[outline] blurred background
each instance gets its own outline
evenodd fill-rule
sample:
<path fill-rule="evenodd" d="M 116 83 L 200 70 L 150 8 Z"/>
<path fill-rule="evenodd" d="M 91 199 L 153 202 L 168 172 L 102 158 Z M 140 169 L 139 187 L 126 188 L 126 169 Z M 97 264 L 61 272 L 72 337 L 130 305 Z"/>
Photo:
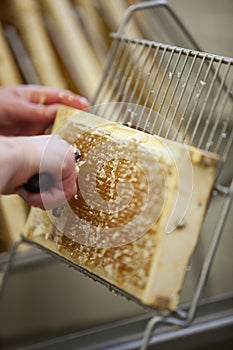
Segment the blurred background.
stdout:
<path fill-rule="evenodd" d="M 0 85 L 29 84 L 40 84 L 68 88 L 92 100 L 97 89 L 103 72 L 107 54 L 111 44 L 110 32 L 116 31 L 128 6 L 137 1 L 117 0 L 2 0 L 0 4 Z M 8 350 L 19 349 L 38 342 L 74 332 L 84 335 L 85 331 L 94 327 L 108 327 L 112 322 L 126 320 L 132 332 L 140 332 L 134 330 L 135 320 L 145 320 L 149 317 L 146 311 L 132 302 L 115 295 L 105 288 L 35 248 L 26 247 L 17 254 L 14 268 L 9 277 L 4 294 L 0 301 L 0 349 Z M 168 3 L 187 29 L 202 51 L 233 57 L 233 0 L 170 0 Z M 226 309 L 228 301 L 232 307 L 233 280 L 232 257 L 233 238 L 232 231 L 232 219 L 233 211 L 231 210 L 210 276 L 205 289 L 205 297 L 223 298 Z M 184 47 L 195 49 L 174 20 L 161 8 L 135 16 L 129 29 L 130 34 Z M 14 196 L 0 197 L 0 272 L 6 264 L 10 246 L 22 231 L 29 209 L 20 199 Z M 186 303 L 190 301 L 205 253 L 209 243 L 212 231 L 216 224 L 217 218 L 214 213 L 219 211 L 222 204 L 216 199 L 213 203 L 211 215 L 201 237 L 182 295 L 182 302 Z M 197 336 L 192 343 L 176 344 L 177 348 L 190 349 L 214 349 L 213 339 L 209 335 L 199 344 Z M 232 349 L 233 325 L 225 328 L 221 326 L 222 333 L 214 343 L 223 348 Z M 58 349 L 81 349 L 83 345 L 69 345 L 65 343 Z M 90 337 L 90 344 L 82 348 L 95 348 Z"/>

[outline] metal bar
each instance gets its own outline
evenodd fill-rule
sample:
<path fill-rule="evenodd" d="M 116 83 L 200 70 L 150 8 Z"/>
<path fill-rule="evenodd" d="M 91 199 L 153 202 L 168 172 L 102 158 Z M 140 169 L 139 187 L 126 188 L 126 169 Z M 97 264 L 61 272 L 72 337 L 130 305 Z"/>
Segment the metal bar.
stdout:
<path fill-rule="evenodd" d="M 167 121 L 168 115 L 171 109 L 172 104 L 176 96 L 177 90 L 180 84 L 180 77 L 181 77 L 183 73 L 189 56 L 185 54 L 185 58 L 183 62 L 182 66 L 180 70 L 177 74 L 179 73 L 179 78 L 177 75 L 177 81 L 175 85 L 169 102 L 165 113 L 164 118 L 163 124 Z M 174 120 L 175 118 L 172 117 L 171 120 L 169 117 L 169 126 L 166 132 L 165 137 L 166 138 L 168 138 L 168 136 L 173 126 Z M 182 96 L 182 93 L 181 93 L 175 107 L 176 111 L 178 110 L 181 100 L 180 96 Z M 177 114 L 173 114 L 173 116 L 175 115 Z M 184 92 L 184 88 L 183 91 L 181 92 Z M 175 72 L 172 73 L 175 74 Z M 162 126 L 163 128 L 163 125 Z M 162 133 L 162 130 L 161 131 Z"/>
<path fill-rule="evenodd" d="M 153 89 L 162 67 L 163 61 L 168 50 L 172 54 L 176 53 L 179 55 L 186 55 L 186 57 L 192 57 L 194 52 L 194 60 L 191 65 L 186 81 L 187 82 L 190 75 L 195 64 L 198 64 L 197 59 L 202 58 L 198 71 L 194 81 L 193 86 L 184 110 L 183 117 L 180 118 L 177 129 L 176 138 L 184 121 L 185 114 L 189 105 L 194 98 L 193 94 L 197 85 L 199 74 L 201 73 L 204 63 L 207 63 L 209 59 L 211 60 L 205 73 L 204 80 L 207 80 L 210 73 L 214 71 L 214 76 L 212 80 L 212 83 L 206 96 L 200 112 L 189 143 L 193 144 L 198 131 L 200 130 L 200 122 L 202 121 L 207 102 L 210 96 L 214 82 L 220 79 L 219 75 L 219 70 L 214 68 L 213 67 L 214 62 L 218 62 L 220 67 L 223 62 L 227 63 L 228 67 L 231 67 L 233 60 L 229 58 L 223 58 L 219 56 L 202 53 L 201 54 L 192 50 L 188 50 L 171 46 L 161 44 L 141 39 L 132 39 L 118 34 L 113 36 L 118 40 L 121 39 L 126 41 L 130 44 L 134 43 L 137 45 L 148 46 L 148 49 L 155 48 L 159 51 L 162 50 L 162 56 L 159 63 L 158 68 L 154 75 L 154 79 L 152 83 L 151 88 L 145 101 L 144 106 L 138 119 L 137 127 L 140 125 L 144 111 L 150 99 L 150 93 Z M 189 131 L 190 125 L 193 119 L 201 97 L 204 86 L 204 83 L 200 88 L 197 94 L 192 111 L 191 112 L 183 134 L 183 143 L 186 138 Z M 151 116 L 154 107 L 158 97 L 161 92 L 161 87 L 164 82 L 164 75 L 163 73 L 154 101 L 152 105 L 151 112 L 146 120 L 145 127 L 146 128 Z M 176 105 L 175 112 L 172 117 L 172 122 L 175 119 L 182 97 L 186 93 L 184 88 L 178 99 L 178 104 Z M 138 97 L 137 103 L 139 103 L 144 90 L 147 86 L 148 78 L 144 78 L 143 88 Z M 130 97 L 131 103 L 135 95 L 138 85 L 138 80 Z M 153 129 L 158 121 L 159 113 L 157 113 L 157 117 L 154 122 L 153 128 L 151 130 L 153 133 Z M 168 64 L 166 65 L 165 72 L 167 71 L 171 57 L 170 55 L 170 60 L 168 60 Z M 131 84 L 134 75 L 128 77 Z M 123 107 L 122 105 L 117 113 L 120 115 Z M 165 119 L 159 131 L 161 132 L 165 122 Z M 167 98 L 165 93 L 163 96 L 163 101 Z M 161 103 L 159 110 L 160 112 L 163 106 Z M 204 141 L 199 139 L 198 143 L 201 148 L 200 141 Z M 225 85 L 225 80 L 221 85 L 221 86 Z M 172 130 L 170 128 L 167 133 L 167 134 Z M 148 73 L 149 75 L 151 70 L 150 68 Z M 175 87 L 178 88 L 178 82 Z M 166 87 L 169 89 L 170 84 Z M 130 88 L 128 84 L 126 88 Z M 172 96 L 176 96 L 174 92 Z M 124 101 L 127 102 L 125 96 Z M 168 108 L 166 114 L 167 114 L 169 110 Z M 138 46 L 136 46 L 136 52 Z M 144 74 L 140 74 L 141 77 Z M 207 122 L 209 126 L 209 121 L 207 121 Z M 225 90 L 226 86 L 224 86 Z"/>
<path fill-rule="evenodd" d="M 164 321 L 164 317 L 154 316 L 149 321 L 146 327 L 144 336 L 139 350 L 147 350 L 148 346 L 150 341 L 151 335 L 156 325 L 163 322 Z"/>
<path fill-rule="evenodd" d="M 156 71 L 155 71 L 153 80 L 151 86 L 151 92 L 154 91 L 154 88 L 158 78 L 160 70 L 160 68 L 162 65 L 165 55 L 166 51 L 164 50 L 160 58 Z M 150 97 L 151 97 L 149 93 L 148 96 L 147 96 L 144 104 L 143 109 L 139 118 L 140 119 L 141 119 L 144 112 L 144 110 L 148 104 Z M 151 113 L 149 113 L 145 122 L 145 129 L 148 124 L 150 120 Z M 158 54 L 160 48 L 160 44 L 158 47 L 158 51 L 156 55 Z M 153 106 L 150 107 L 151 111 L 152 111 Z M 152 129 L 153 128 L 150 128 L 150 133 Z M 155 96 L 154 101 L 156 98 Z"/>
<path fill-rule="evenodd" d="M 157 92 L 151 107 L 151 111 L 149 113 L 148 118 L 150 119 L 152 112 L 158 99 L 158 97 L 161 91 L 166 76 L 170 76 L 168 74 L 169 66 L 174 54 L 174 50 L 172 50 L 170 54 L 169 58 L 166 64 L 164 71 L 162 75 L 162 77 L 160 81 L 159 88 L 158 86 Z M 151 128 L 151 134 L 153 134 L 159 119 L 159 112 L 158 112 L 154 121 Z M 165 48 L 164 53 L 164 54 L 167 52 Z"/>
<path fill-rule="evenodd" d="M 13 243 L 9 252 L 9 257 L 7 262 L 3 269 L 1 282 L 0 285 L 0 301 L 2 297 L 3 296 L 6 285 L 10 270 L 11 270 L 15 257 L 15 255 L 20 244 L 22 244 L 22 239 L 18 239 Z"/>
<path fill-rule="evenodd" d="M 160 6 L 164 6 L 168 4 L 167 0 L 150 0 L 148 1 L 144 1 L 137 4 L 132 4 L 134 5 L 129 6 L 125 13 L 125 15 L 119 27 L 118 31 L 119 33 L 123 33 L 134 12 L 148 9 Z"/>
<path fill-rule="evenodd" d="M 197 85 L 197 83 L 205 61 L 205 58 L 203 58 L 195 78 L 186 103 L 184 107 L 183 106 L 183 111 L 180 118 L 177 128 L 176 127 L 177 130 L 173 139 L 177 140 L 178 136 L 184 120 L 185 120 L 185 116 L 187 112 L 188 108 L 193 97 L 193 94 Z M 178 110 L 181 100 L 185 94 L 186 93 L 186 89 L 185 89 L 191 76 L 191 74 L 196 62 L 197 56 L 194 56 L 192 62 L 190 69 L 187 75 L 184 83 L 182 92 L 178 101 L 177 107 L 174 113 L 174 118 Z M 192 120 L 192 116 L 194 113 L 195 109 L 194 107 L 192 113 L 188 118 L 187 123 L 183 132 L 183 135 L 181 139 L 181 143 L 185 141 L 188 133 L 190 124 Z M 197 105 L 198 101 L 196 101 L 196 103 L 195 108 Z"/>
<path fill-rule="evenodd" d="M 122 48 L 120 44 L 119 47 L 121 54 L 119 58 L 118 64 L 113 67 L 112 70 L 112 78 L 109 82 L 108 88 L 113 91 L 110 94 L 108 101 L 103 101 L 107 104 L 106 105 L 104 109 L 103 116 L 107 117 L 106 112 L 109 107 L 107 103 L 111 102 L 114 97 L 114 102 L 115 101 L 119 101 L 120 96 L 122 92 L 121 91 L 122 89 L 125 85 L 126 80 L 130 70 L 129 70 L 131 60 L 132 62 L 132 58 L 131 51 L 129 45 L 128 46 L 126 42 L 121 42 L 121 43 L 123 47 Z M 114 105 L 109 115 L 114 114 L 115 105 Z M 116 96 L 115 97 L 113 96 L 116 92 Z M 124 81 L 124 85 L 122 85 L 123 83 Z M 113 68 L 116 67 L 116 69 Z"/>
<path fill-rule="evenodd" d="M 131 59 L 129 63 L 127 74 L 127 76 L 123 76 L 122 83 L 118 93 L 123 95 L 124 89 L 125 91 L 125 96 L 127 96 L 127 92 L 129 92 L 131 84 L 132 83 L 136 73 L 137 73 L 138 67 L 138 66 L 135 62 L 139 63 L 138 62 L 143 54 L 145 47 L 143 46 L 142 45 L 141 50 L 134 50 L 133 54 L 132 54 L 131 55 Z M 125 99 L 121 99 L 121 102 L 128 102 L 126 103 L 133 101 L 134 97 L 135 96 L 142 72 L 143 71 L 139 72 L 139 73 L 135 83 L 134 82 L 134 87 L 130 95 L 129 101 Z M 122 111 L 123 105 L 124 104 L 122 104 L 117 113 L 117 120 L 120 116 Z M 145 57 L 144 64 L 145 64 L 147 57 Z M 136 55 L 136 51 L 138 51 L 138 55 Z M 128 80 L 126 83 L 126 78 L 128 78 Z M 132 52 L 132 50 L 131 49 L 131 54 Z"/>
<path fill-rule="evenodd" d="M 39 264 L 46 262 L 46 263 L 51 262 L 52 259 L 46 255 L 40 250 L 36 249 L 28 249 L 24 251 L 20 251 L 16 256 L 14 264 L 14 270 L 22 269 L 29 265 L 31 266 Z M 0 273 L 1 273 L 8 262 L 10 256 L 10 252 L 5 252 L 0 254 Z"/>
<path fill-rule="evenodd" d="M 115 39 L 120 40 L 124 40 L 133 43 L 137 43 L 142 45 L 149 46 L 152 44 L 152 46 L 156 47 L 160 44 L 160 49 L 164 51 L 165 47 L 168 52 L 173 51 L 176 53 L 179 53 L 181 49 L 185 53 L 190 55 L 190 57 L 195 56 L 199 58 L 203 58 L 204 56 L 207 61 L 221 62 L 225 64 L 230 62 L 231 65 L 233 65 L 233 58 L 214 54 L 209 53 L 202 51 L 195 50 L 181 47 L 162 43 L 157 42 L 157 41 L 138 38 L 132 38 L 118 32 L 116 33 L 112 33 L 111 36 Z"/>
<path fill-rule="evenodd" d="M 167 0 L 148 0 L 150 1 L 145 1 L 140 3 L 129 6 L 121 23 L 118 30 L 118 33 L 123 33 L 127 24 L 131 18 L 131 17 L 134 12 L 142 10 L 160 6 L 164 6 L 167 5 Z M 104 72 L 100 81 L 99 86 L 95 95 L 92 102 L 92 105 L 96 105 L 98 100 L 100 96 L 101 89 L 105 82 L 108 77 L 111 65 L 115 61 L 114 58 L 117 53 L 118 44 L 117 41 L 119 40 L 113 40 L 113 42 L 110 50 L 108 56 Z"/>
<path fill-rule="evenodd" d="M 141 71 L 138 76 L 137 80 L 135 84 L 132 92 L 128 101 L 127 101 L 129 104 L 134 103 L 134 99 L 136 96 L 136 92 L 143 73 L 143 65 L 141 65 Z M 141 90 L 138 99 L 138 103 L 137 101 L 135 102 L 136 108 L 144 92 L 146 86 L 146 82 L 149 78 L 148 72 L 146 79 L 144 81 L 143 86 Z M 144 60 L 144 64 L 145 66 L 150 56 L 150 53 L 152 49 L 152 47 L 150 47 Z M 133 124 L 134 115 L 135 111 L 135 107 L 133 112 L 132 110 L 130 117 L 129 126 L 132 126 Z M 126 110 L 123 118 L 123 122 L 126 122 L 127 115 L 128 111 Z M 145 48 L 147 47 L 143 46 L 145 50 Z M 137 129 L 137 126 L 136 127 Z"/>
<path fill-rule="evenodd" d="M 169 82 L 166 89 L 163 94 L 163 96 L 160 106 L 158 113 L 159 115 L 164 105 L 164 103 L 168 94 L 168 92 L 172 84 L 172 79 L 174 75 L 179 62 L 182 54 L 182 49 L 178 54 L 175 64 L 172 68 L 171 75 L 171 79 L 170 77 Z M 162 122 L 158 131 L 158 135 L 161 135 L 165 122 L 166 123 L 169 110 L 170 110 L 172 102 L 174 99 L 179 82 L 177 78 L 177 82 L 174 88 L 167 107 L 165 114 L 163 117 Z M 186 61 L 188 56 L 186 56 L 186 59 L 184 63 L 183 64 L 183 69 L 184 69 Z"/>
<path fill-rule="evenodd" d="M 94 106 L 98 105 L 98 101 L 102 99 L 100 99 L 101 95 L 105 96 L 106 93 L 107 95 L 107 82 L 112 80 L 113 79 L 112 72 L 115 71 L 111 69 L 111 66 L 115 67 L 119 58 L 120 52 L 120 50 L 118 50 L 120 43 L 118 40 L 113 40 L 113 42 L 109 51 L 109 52 L 105 68 L 100 81 L 99 86 L 95 95 L 93 99 L 92 104 Z M 98 108 L 95 113 L 98 114 Z"/>
<path fill-rule="evenodd" d="M 196 314 L 198 305 L 205 285 L 210 271 L 215 254 L 216 253 L 226 220 L 232 202 L 233 194 L 233 180 L 231 185 L 230 190 L 226 196 L 225 204 L 224 206 L 213 237 L 207 254 L 204 262 L 199 280 L 187 315 L 187 319 L 182 319 L 171 317 L 154 316 L 149 320 L 145 330 L 144 336 L 141 345 L 140 350 L 146 350 L 150 342 L 151 337 L 154 330 L 157 325 L 162 324 L 175 325 L 182 328 L 190 326 Z"/>
<path fill-rule="evenodd" d="M 158 57 L 159 49 L 160 46 L 157 46 L 157 48 L 155 50 L 151 64 L 148 70 L 147 75 L 142 88 L 143 94 L 148 85 L 148 82 L 151 76 L 151 74 L 155 65 L 156 61 Z M 149 102 L 150 97 L 154 92 L 154 91 L 151 87 L 150 89 L 147 96 L 145 101 L 138 119 L 138 122 L 136 128 L 138 128 L 141 124 L 142 120 L 146 107 L 148 100 Z M 146 131 L 147 125 L 145 122 L 144 126 L 143 131 Z M 140 100 L 141 98 L 143 96 L 140 96 Z"/>
<path fill-rule="evenodd" d="M 144 60 L 141 64 L 141 69 L 140 74 L 139 74 L 135 84 L 134 90 L 131 96 L 130 103 L 133 102 L 133 98 L 134 98 L 140 82 L 143 81 L 141 78 L 145 75 L 144 74 L 146 75 L 146 79 L 145 80 L 144 78 L 144 82 L 138 97 L 135 103 L 136 106 L 140 105 L 140 102 L 145 91 L 147 82 L 150 76 L 150 70 L 147 73 L 145 72 L 144 71 L 152 50 L 152 44 L 148 49 Z M 136 129 L 138 129 L 139 125 L 139 120 L 136 125 Z M 151 70 L 153 66 L 152 65 L 154 61 L 155 60 L 153 60 L 150 68 Z M 145 48 L 147 47 L 143 46 L 145 50 Z M 133 122 L 133 120 L 130 121 Z"/>
<path fill-rule="evenodd" d="M 222 157 L 222 161 L 223 163 L 226 159 L 231 148 L 233 141 L 233 129 L 232 129 L 228 138 L 228 141 L 225 147 L 223 156 Z M 222 134 L 226 134 L 226 131 L 228 130 L 224 130 Z M 232 107 L 232 114 L 233 112 L 233 105 Z"/>
<path fill-rule="evenodd" d="M 205 102 L 202 107 L 201 112 L 200 112 L 195 125 L 194 129 L 190 138 L 190 142 L 191 146 L 194 142 L 194 139 L 198 130 L 202 117 L 203 112 L 207 101 L 207 97 L 205 97 Z M 204 85 L 201 85 L 201 86 L 196 97 L 196 101 L 190 115 L 190 120 L 192 120 L 196 109 L 199 102 L 202 91 L 204 87 Z M 212 57 L 212 60 L 211 60 L 207 70 L 206 71 L 204 78 L 204 82 L 206 82 L 207 79 L 212 68 L 212 65 L 214 61 L 214 57 Z"/>
<path fill-rule="evenodd" d="M 172 317 L 164 317 L 154 316 L 149 320 L 145 329 L 144 336 L 139 350 L 147 350 L 152 334 L 152 333 L 157 325 L 162 324 L 177 326 L 177 329 L 182 328 L 186 326 L 186 322 L 185 321 L 178 318 Z"/>
<path fill-rule="evenodd" d="M 167 4 L 166 8 L 175 21 L 178 25 L 183 33 L 185 33 L 186 36 L 190 42 L 193 47 L 195 47 L 195 49 L 199 51 L 203 51 L 197 42 L 187 29 L 185 25 L 183 23 L 179 18 L 172 8 L 169 4 Z"/>
<path fill-rule="evenodd" d="M 184 342 L 185 337 L 191 336 L 195 337 L 199 336 L 205 332 L 210 331 L 216 332 L 216 328 L 217 329 L 233 325 L 233 314 L 223 318 L 219 317 L 215 319 L 205 323 L 196 324 L 187 328 L 183 327 L 182 329 L 176 330 L 172 330 L 168 332 L 153 335 L 151 332 L 155 330 L 155 327 L 162 323 L 168 324 L 165 319 L 157 322 L 152 329 L 148 329 L 148 332 L 143 339 L 143 343 L 141 344 L 141 348 L 138 350 L 146 350 L 149 345 L 156 345 L 168 342 L 172 340 L 175 341 L 182 338 Z M 174 344 L 176 349 L 175 342 Z"/>
<path fill-rule="evenodd" d="M 46 340 L 36 344 L 27 346 L 22 349 L 27 350 L 37 350 L 41 349 L 46 350 L 72 350 L 76 349 L 89 350 L 136 350 L 141 346 L 145 335 L 145 328 L 153 314 L 144 314 L 106 324 L 96 327 Z M 209 300 L 202 304 L 198 309 L 198 313 L 196 319 L 190 327 L 172 328 L 168 325 L 159 323 L 152 330 L 148 345 L 154 346 L 167 345 L 176 349 L 180 349 L 178 342 L 182 338 L 182 349 L 189 348 L 191 343 L 193 345 L 198 336 L 209 339 L 213 343 L 222 340 L 220 331 L 232 327 L 233 323 L 233 312 L 232 295 L 228 295 L 227 299 L 215 300 Z M 222 336 L 226 339 L 226 332 L 222 332 Z"/>
<path fill-rule="evenodd" d="M 128 22 L 130 21 L 131 17 L 134 12 L 146 9 L 149 9 L 154 7 L 165 6 L 167 5 L 167 0 L 148 0 L 150 1 L 145 1 L 140 3 L 129 6 L 121 23 L 118 30 L 118 34 L 123 33 L 126 27 Z M 109 52 L 105 68 L 96 93 L 93 99 L 92 104 L 93 106 L 97 105 L 100 98 L 101 89 L 105 84 L 106 79 L 108 79 L 110 69 L 113 62 L 115 61 L 114 58 L 117 53 L 118 45 L 118 40 L 113 40 L 113 42 Z M 98 110 L 97 108 L 97 112 L 98 114 Z"/>
<path fill-rule="evenodd" d="M 219 130 L 219 137 L 217 141 L 215 146 L 214 151 L 215 152 L 217 153 L 220 148 L 222 142 L 227 134 L 228 125 L 230 121 L 229 122 L 229 117 L 232 116 L 233 112 L 233 103 L 232 105 L 231 111 L 229 114 L 227 119 L 223 120 L 222 125 L 222 130 Z M 227 104 L 227 99 L 231 92 L 233 88 L 233 74 L 231 84 L 229 84 L 228 89 L 225 94 L 224 98 L 222 100 L 222 105 L 220 109 L 219 110 L 219 116 L 220 117 L 216 118 L 216 122 L 213 128 L 214 133 L 215 131 L 215 130 L 220 123 L 220 119 L 223 115 Z M 228 149 L 227 144 L 223 152 L 222 158 L 224 159 L 226 154 L 228 153 Z"/>
<path fill-rule="evenodd" d="M 127 58 L 131 56 L 128 55 L 129 50 L 128 45 L 124 42 L 120 41 L 118 45 L 118 53 L 116 57 L 114 65 L 111 68 L 109 72 L 110 73 L 108 78 L 106 82 L 105 83 L 105 90 L 103 89 L 102 93 L 103 97 L 102 99 L 104 103 L 107 103 L 111 101 L 114 95 L 114 92 L 118 90 L 118 86 L 117 85 L 119 82 L 118 76 L 119 77 L 123 76 L 119 73 L 121 73 L 125 63 L 127 62 Z M 106 95 L 108 98 L 108 100 L 106 100 Z"/>
<path fill-rule="evenodd" d="M 195 316 L 197 308 L 199 302 L 206 282 L 215 256 L 223 231 L 224 226 L 232 203 L 233 193 L 233 179 L 231 185 L 229 189 L 229 194 L 225 198 L 225 202 L 222 208 L 222 210 L 212 239 L 206 256 L 203 265 L 201 273 L 191 304 L 188 315 L 187 321 L 187 325 L 191 323 Z"/>
<path fill-rule="evenodd" d="M 212 105 L 210 109 L 208 117 L 205 120 L 205 125 L 203 129 L 200 137 L 199 142 L 197 146 L 200 147 L 203 143 L 204 137 L 209 127 L 211 120 L 211 118 L 217 102 L 219 98 L 219 96 L 221 92 L 222 87 L 223 87 L 224 80 L 223 78 L 222 82 L 219 87 L 217 95 L 214 98 L 212 102 Z M 213 90 L 215 82 L 221 67 L 221 62 L 219 62 L 213 78 L 204 104 L 202 109 L 201 114 L 203 114 L 206 106 L 206 103 L 208 100 L 212 90 Z M 205 149 L 210 149 L 211 143 L 209 144 L 210 145 L 206 144 Z"/>

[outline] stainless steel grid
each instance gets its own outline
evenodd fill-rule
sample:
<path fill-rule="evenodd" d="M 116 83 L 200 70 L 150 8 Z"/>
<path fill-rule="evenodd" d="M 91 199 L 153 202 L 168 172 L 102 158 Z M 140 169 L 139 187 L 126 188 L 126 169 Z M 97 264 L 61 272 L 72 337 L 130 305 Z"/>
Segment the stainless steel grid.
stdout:
<path fill-rule="evenodd" d="M 106 73 L 94 100 L 94 109 L 96 114 L 149 133 L 158 135 L 195 146 L 199 148 L 217 153 L 225 160 L 233 140 L 232 116 L 233 108 L 233 59 L 155 42 L 141 39 L 131 38 L 121 34 L 114 34 L 113 50 L 110 55 Z"/>

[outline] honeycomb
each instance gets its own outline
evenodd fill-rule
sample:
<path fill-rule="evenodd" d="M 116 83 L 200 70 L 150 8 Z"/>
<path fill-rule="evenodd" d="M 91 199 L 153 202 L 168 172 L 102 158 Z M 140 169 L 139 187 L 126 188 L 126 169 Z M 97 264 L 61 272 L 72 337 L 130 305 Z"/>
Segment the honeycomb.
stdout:
<path fill-rule="evenodd" d="M 208 153 L 157 137 L 114 123 L 104 121 L 100 118 L 84 113 L 60 130 L 60 135 L 73 144 L 82 152 L 78 167 L 77 194 L 71 200 L 55 210 L 45 211 L 35 208 L 31 212 L 25 231 L 26 237 L 61 256 L 136 298 L 142 303 L 165 309 L 175 310 L 179 300 L 179 296 L 186 272 L 186 268 L 197 241 L 215 177 L 218 158 L 213 154 Z M 172 231 L 166 230 L 171 221 Z"/>

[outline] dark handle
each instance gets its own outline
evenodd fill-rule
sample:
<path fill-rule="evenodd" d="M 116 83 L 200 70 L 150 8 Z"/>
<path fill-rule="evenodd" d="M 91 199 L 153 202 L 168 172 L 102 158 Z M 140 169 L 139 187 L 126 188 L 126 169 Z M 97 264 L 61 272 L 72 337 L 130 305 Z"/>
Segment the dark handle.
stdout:
<path fill-rule="evenodd" d="M 46 173 L 39 173 L 41 174 L 36 174 L 33 176 L 23 185 L 24 189 L 28 191 L 28 192 L 35 193 L 44 192 L 50 190 L 54 185 L 54 180 L 52 176 L 50 174 Z"/>

